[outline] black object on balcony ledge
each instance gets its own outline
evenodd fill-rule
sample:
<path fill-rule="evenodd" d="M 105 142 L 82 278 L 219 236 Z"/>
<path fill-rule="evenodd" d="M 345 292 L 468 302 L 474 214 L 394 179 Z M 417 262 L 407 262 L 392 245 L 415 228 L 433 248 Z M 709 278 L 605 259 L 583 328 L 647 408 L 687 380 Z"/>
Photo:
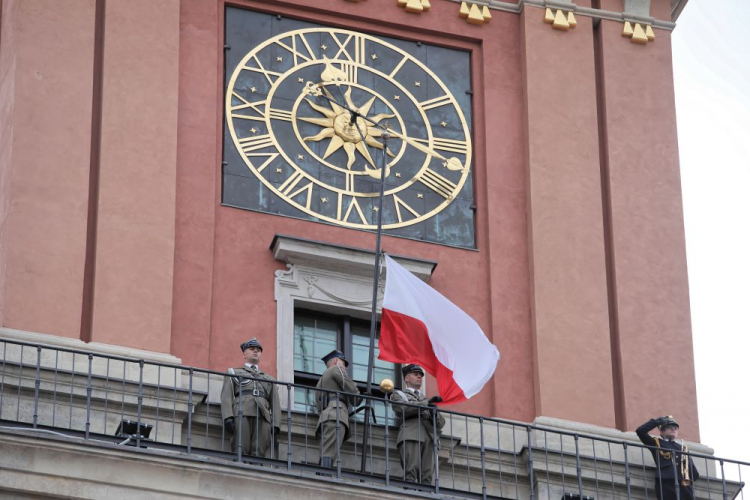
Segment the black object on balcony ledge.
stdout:
<path fill-rule="evenodd" d="M 562 500 L 595 500 L 594 496 L 581 495 L 577 493 L 564 493 L 561 499 Z"/>
<path fill-rule="evenodd" d="M 148 439 L 153 426 L 151 424 L 141 423 L 127 419 L 123 419 L 118 426 L 115 432 L 115 437 L 126 438 L 124 442 L 120 443 L 135 446 L 137 441 L 152 441 Z M 141 447 L 147 447 L 142 445 L 141 445 Z"/>

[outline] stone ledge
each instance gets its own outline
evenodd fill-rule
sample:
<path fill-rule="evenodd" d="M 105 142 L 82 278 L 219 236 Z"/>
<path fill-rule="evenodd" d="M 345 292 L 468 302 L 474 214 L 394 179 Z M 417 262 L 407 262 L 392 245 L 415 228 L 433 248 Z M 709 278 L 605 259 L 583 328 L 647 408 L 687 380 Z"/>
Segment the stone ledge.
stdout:
<path fill-rule="evenodd" d="M 96 355 L 118 356 L 138 359 L 150 362 L 177 365 L 181 365 L 181 359 L 168 354 L 94 342 L 88 343 L 75 339 L 46 334 L 0 327 L 0 339 L 5 339 L 38 344 L 54 347 L 86 351 Z"/>
<path fill-rule="evenodd" d="M 22 431 L 3 431 L 0 437 L 0 499 L 11 492 L 21 494 L 28 498 L 56 498 L 95 499 L 108 498 L 149 500 L 186 498 L 205 499 L 246 498 L 250 499 L 289 498 L 304 498 L 308 500 L 327 500 L 334 494 L 337 498 L 366 499 L 395 499 L 407 497 L 435 497 L 416 492 L 405 492 L 400 489 L 323 478 L 307 479 L 299 473 L 248 465 L 231 464 L 210 458 L 190 459 L 181 454 L 153 450 L 145 451 L 103 443 L 84 443 L 75 439 L 53 439 L 31 436 Z"/>

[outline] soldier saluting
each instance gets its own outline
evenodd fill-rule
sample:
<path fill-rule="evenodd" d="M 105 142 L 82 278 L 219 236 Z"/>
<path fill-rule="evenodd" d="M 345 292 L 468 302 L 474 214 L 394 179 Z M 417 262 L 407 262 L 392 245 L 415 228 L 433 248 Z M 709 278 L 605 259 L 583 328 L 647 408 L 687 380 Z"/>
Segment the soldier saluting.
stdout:
<path fill-rule="evenodd" d="M 221 395 L 221 410 L 226 432 L 231 435 L 230 444 L 233 451 L 237 449 L 237 436 L 241 434 L 242 454 L 264 457 L 268 457 L 271 443 L 272 427 L 278 433 L 281 417 L 278 394 L 273 383 L 274 378 L 260 370 L 258 364 L 262 355 L 263 347 L 255 337 L 240 345 L 246 362 L 242 367 L 228 369 L 230 376 L 224 377 Z M 242 420 L 238 420 L 242 409 Z M 241 425 L 241 433 L 237 428 Z"/>
<path fill-rule="evenodd" d="M 656 448 L 650 450 L 657 468 L 655 484 L 656 495 L 659 500 L 678 500 L 676 483 L 679 484 L 679 500 L 694 500 L 693 483 L 699 478 L 699 474 L 690 457 L 686 455 L 687 447 L 683 444 L 676 441 L 680 424 L 670 415 L 663 417 L 651 419 L 636 429 L 637 435 L 644 444 Z M 648 433 L 656 427 L 660 429 L 660 436 L 656 437 Z"/>
<path fill-rule="evenodd" d="M 360 394 L 356 384 L 348 375 L 346 369 L 349 363 L 341 351 L 334 350 L 322 358 L 327 368 L 316 385 L 317 390 L 316 399 L 316 405 L 320 416 L 317 425 L 316 433 L 321 443 L 321 451 L 320 466 L 328 468 L 333 467 L 340 452 L 341 444 L 350 438 L 349 419 L 349 408 L 358 405 L 362 399 L 353 394 Z M 349 394 L 339 394 L 337 399 L 336 392 Z"/>

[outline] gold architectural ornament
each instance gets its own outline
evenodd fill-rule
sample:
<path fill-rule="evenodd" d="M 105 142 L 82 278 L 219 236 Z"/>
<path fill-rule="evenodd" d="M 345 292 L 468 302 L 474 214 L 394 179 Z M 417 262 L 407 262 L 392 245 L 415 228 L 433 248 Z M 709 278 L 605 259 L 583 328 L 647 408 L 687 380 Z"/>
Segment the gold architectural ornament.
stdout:
<path fill-rule="evenodd" d="M 639 23 L 632 23 L 628 21 L 625 21 L 622 32 L 622 36 L 630 38 L 632 43 L 645 44 L 655 39 L 655 35 L 652 26 L 647 24 L 642 25 Z"/>
<path fill-rule="evenodd" d="M 386 378 L 382 380 L 381 381 L 379 385 L 381 390 L 385 393 L 389 393 L 393 391 L 394 389 L 394 384 L 392 380 L 387 378 Z"/>
<path fill-rule="evenodd" d="M 430 0 L 397 0 L 398 6 L 405 9 L 406 12 L 415 13 L 419 13 L 427 11 L 431 8 Z"/>
<path fill-rule="evenodd" d="M 546 24 L 551 24 L 554 29 L 566 31 L 577 26 L 577 21 L 572 11 L 564 11 L 561 9 L 554 10 L 546 7 L 543 20 Z"/>
<path fill-rule="evenodd" d="M 480 7 L 476 4 L 463 1 L 462 0 L 459 12 L 459 17 L 466 20 L 469 24 L 480 25 L 490 21 L 492 17 L 489 8 L 485 5 Z"/>

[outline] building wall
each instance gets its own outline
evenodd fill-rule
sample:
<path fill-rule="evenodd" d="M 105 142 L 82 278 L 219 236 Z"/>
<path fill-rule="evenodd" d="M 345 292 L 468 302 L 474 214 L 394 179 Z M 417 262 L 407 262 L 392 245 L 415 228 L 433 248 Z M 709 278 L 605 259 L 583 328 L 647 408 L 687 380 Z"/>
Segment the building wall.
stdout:
<path fill-rule="evenodd" d="M 408 14 L 394 2 L 323 0 L 300 2 L 243 0 L 238 5 L 264 12 L 471 51 L 477 250 L 468 250 L 385 236 L 385 251 L 439 262 L 430 284 L 474 317 L 503 354 L 495 375 L 481 393 L 456 409 L 526 421 L 542 415 L 626 430 L 655 414 L 673 413 L 682 421 L 685 437 L 697 440 L 698 432 L 677 151 L 669 30 L 656 28 L 656 40 L 640 46 L 621 36 L 624 23 L 577 14 L 577 27 L 562 32 L 543 22 L 544 10 L 527 4 L 517 12 L 493 9 L 490 22 L 475 26 L 458 17 L 459 2 L 433 0 L 430 12 Z M 188 364 L 222 370 L 241 361 L 238 344 L 254 335 L 264 343 L 266 369 L 275 374 L 277 306 L 274 300 L 274 272 L 285 267 L 268 250 L 275 233 L 361 248 L 373 248 L 374 234 L 221 206 L 224 1 L 197 0 L 77 1 L 63 9 L 53 0 L 3 0 L 0 54 L 3 134 L 0 138 L 0 260 L 0 317 L 3 326 L 173 354 Z M 647 394 L 664 393 L 666 380 L 680 380 L 684 390 L 657 403 Z M 96 32 L 102 33 L 101 94 L 96 105 Z M 669 0 L 652 0 L 649 13 L 663 22 L 669 13 Z M 607 0 L 600 7 L 621 13 L 624 2 Z M 669 356 L 657 349 L 659 339 L 671 343 Z"/>

